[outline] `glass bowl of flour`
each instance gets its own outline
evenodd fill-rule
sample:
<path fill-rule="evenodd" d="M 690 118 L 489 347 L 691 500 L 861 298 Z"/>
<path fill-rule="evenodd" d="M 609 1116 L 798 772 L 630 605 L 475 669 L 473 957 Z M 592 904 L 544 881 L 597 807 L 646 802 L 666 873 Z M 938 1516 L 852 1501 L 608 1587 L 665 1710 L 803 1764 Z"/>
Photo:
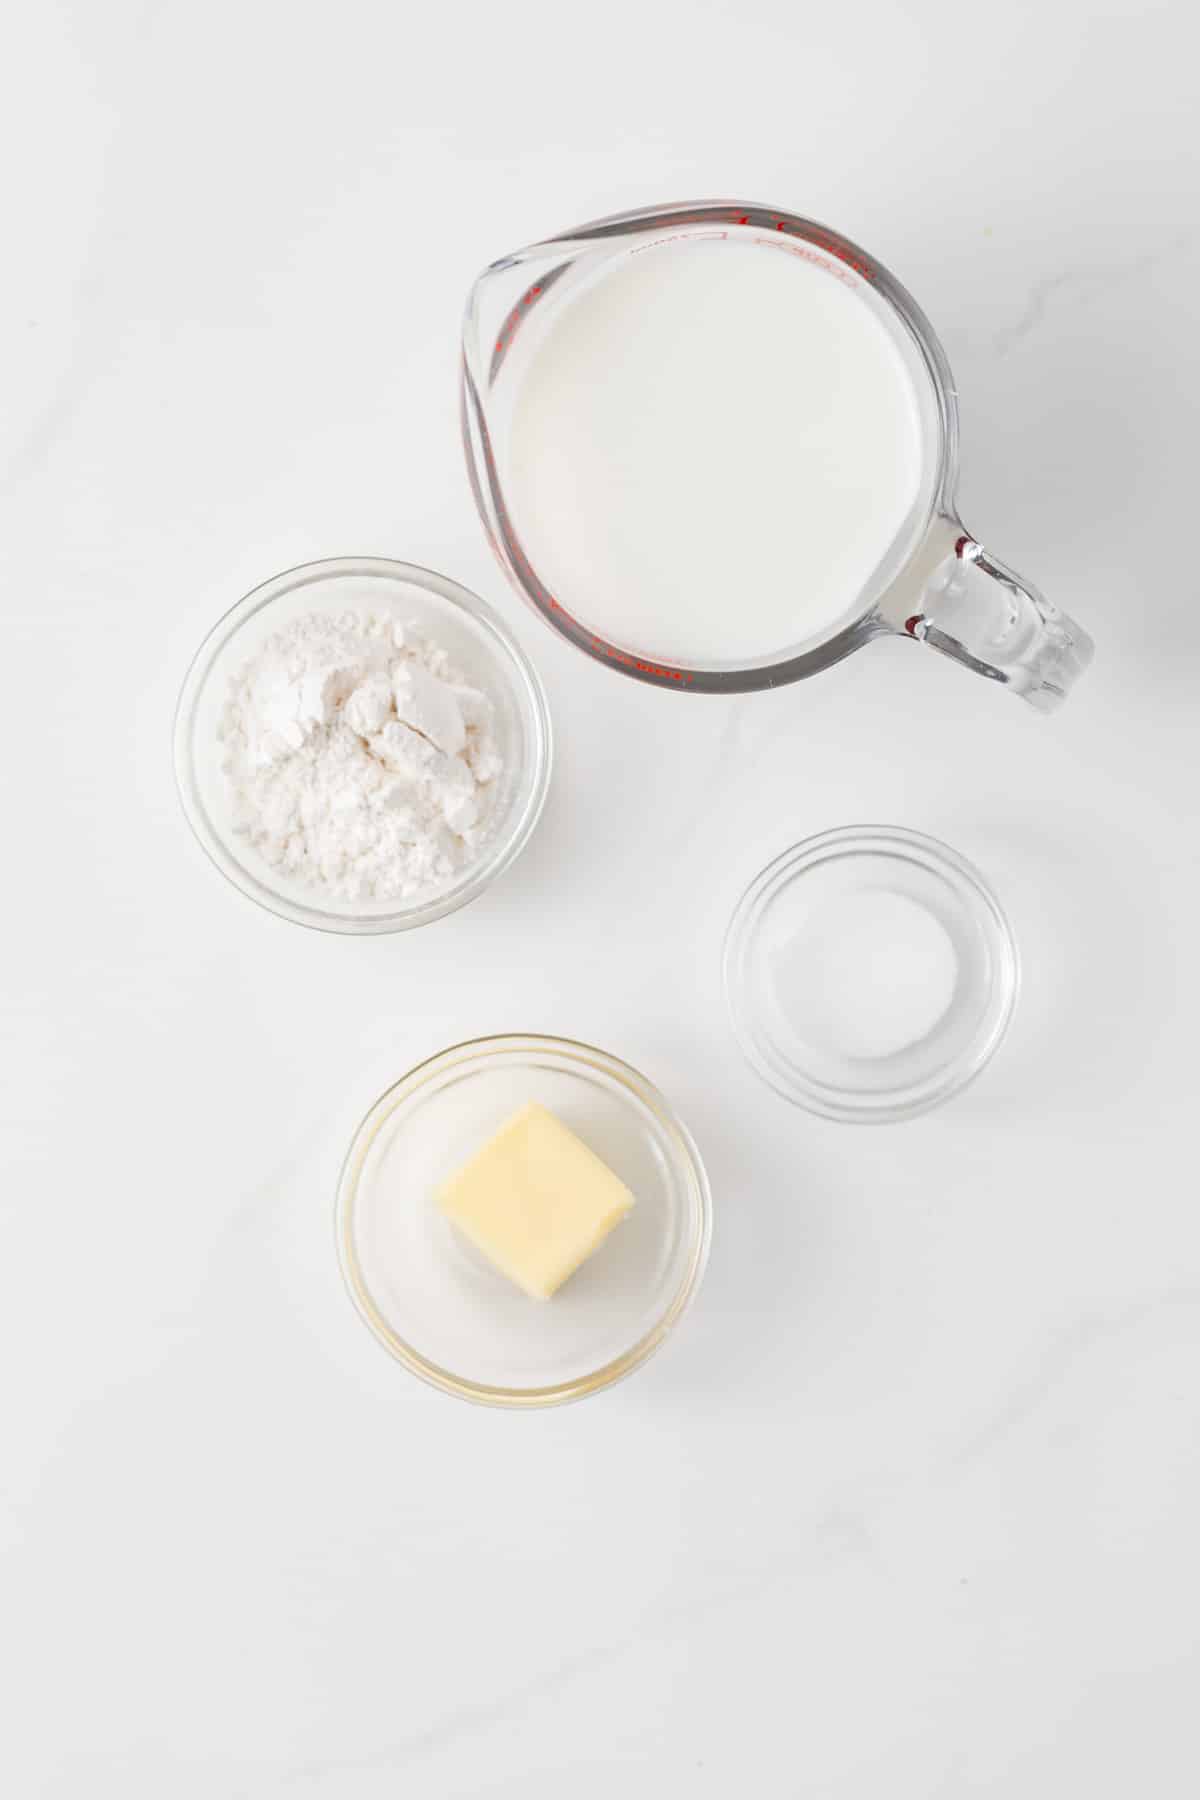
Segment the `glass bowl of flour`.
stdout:
<path fill-rule="evenodd" d="M 198 839 L 219 870 L 247 896 L 284 918 L 322 930 L 361 934 L 392 932 L 428 923 L 466 904 L 514 862 L 533 832 L 548 790 L 553 743 L 547 702 L 536 672 L 498 616 L 478 597 L 437 573 L 388 559 L 348 558 L 313 563 L 282 573 L 245 596 L 210 632 L 188 670 L 175 721 L 175 769 L 183 809 Z"/>

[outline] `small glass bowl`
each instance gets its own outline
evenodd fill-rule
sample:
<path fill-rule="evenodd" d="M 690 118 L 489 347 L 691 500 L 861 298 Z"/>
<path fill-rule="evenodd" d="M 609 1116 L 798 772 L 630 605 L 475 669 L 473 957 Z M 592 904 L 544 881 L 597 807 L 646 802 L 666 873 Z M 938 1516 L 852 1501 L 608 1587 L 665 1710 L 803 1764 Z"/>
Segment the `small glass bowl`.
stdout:
<path fill-rule="evenodd" d="M 500 1407 L 529 1409 L 573 1400 L 598 1392 L 641 1366 L 677 1324 L 696 1293 L 708 1256 L 712 1206 L 706 1172 L 690 1135 L 657 1089 L 632 1068 L 599 1050 L 558 1038 L 521 1034 L 483 1039 L 454 1046 L 415 1068 L 381 1096 L 356 1131 L 341 1173 L 336 1208 L 338 1255 L 351 1299 L 373 1334 L 409 1371 L 448 1394 Z M 521 1107 L 532 1100 L 548 1107 L 607 1163 L 636 1196 L 633 1210 L 548 1302 L 530 1299 L 499 1272 L 440 1214 L 435 1191 Z"/>
<path fill-rule="evenodd" d="M 801 842 L 778 857 L 752 882 L 735 911 L 724 948 L 725 987 L 735 1033 L 752 1067 L 786 1099 L 831 1119 L 849 1122 L 888 1122 L 913 1117 L 952 1097 L 980 1073 L 1002 1040 L 1013 1012 L 1019 985 L 1018 957 L 1011 929 L 997 899 L 972 865 L 939 840 L 896 827 L 845 827 Z M 875 904 L 882 893 L 885 906 L 910 909 L 922 948 L 945 949 L 945 1005 L 936 998 L 921 1035 L 867 1052 L 830 1037 L 820 981 L 789 981 L 789 958 L 810 930 L 810 967 L 826 978 L 833 958 L 823 957 L 822 931 L 850 905 Z M 887 947 L 875 943 L 866 982 L 871 992 L 890 987 Z M 921 978 L 897 966 L 897 985 L 908 982 L 907 1001 L 922 1005 Z M 886 1033 L 887 996 L 881 995 L 879 1015 Z"/>
<path fill-rule="evenodd" d="M 193 659 L 180 695 L 174 727 L 175 775 L 184 812 L 201 844 L 219 870 L 246 895 L 277 915 L 302 925 L 339 933 L 372 934 L 410 929 L 446 915 L 473 899 L 517 858 L 534 830 L 547 794 L 552 760 L 552 734 L 547 701 L 535 670 L 496 613 L 481 599 L 447 578 L 414 565 L 378 558 L 343 558 L 316 562 L 281 573 L 248 594 L 215 625 Z M 492 807 L 491 828 L 476 860 L 447 882 L 411 900 L 341 901 L 274 868 L 235 830 L 217 731 L 231 680 L 274 632 L 293 618 L 314 611 L 338 614 L 347 611 L 388 612 L 444 645 L 467 677 L 490 695 L 495 707 L 495 731 L 506 763 Z"/>

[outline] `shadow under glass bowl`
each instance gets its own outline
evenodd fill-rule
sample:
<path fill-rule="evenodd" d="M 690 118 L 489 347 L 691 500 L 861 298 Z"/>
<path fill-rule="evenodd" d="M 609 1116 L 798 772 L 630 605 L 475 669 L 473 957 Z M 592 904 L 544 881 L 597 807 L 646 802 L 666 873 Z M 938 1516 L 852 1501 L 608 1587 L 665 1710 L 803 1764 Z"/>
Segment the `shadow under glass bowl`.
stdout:
<path fill-rule="evenodd" d="M 472 592 L 425 568 L 386 559 L 360 557 L 317 561 L 280 574 L 250 592 L 217 623 L 199 648 L 183 684 L 173 728 L 175 774 L 183 810 L 199 842 L 221 873 L 248 897 L 279 916 L 305 926 L 342 934 L 394 933 L 431 922 L 467 904 L 515 861 L 536 827 L 548 789 L 552 760 L 552 729 L 545 694 L 536 671 L 498 615 Z M 297 617 L 313 612 L 388 612 L 446 648 L 467 679 L 488 693 L 495 707 L 494 731 L 505 762 L 492 802 L 489 830 L 477 856 L 449 880 L 408 900 L 342 900 L 272 866 L 234 827 L 230 793 L 222 765 L 219 725 L 231 682 L 271 635 Z"/>

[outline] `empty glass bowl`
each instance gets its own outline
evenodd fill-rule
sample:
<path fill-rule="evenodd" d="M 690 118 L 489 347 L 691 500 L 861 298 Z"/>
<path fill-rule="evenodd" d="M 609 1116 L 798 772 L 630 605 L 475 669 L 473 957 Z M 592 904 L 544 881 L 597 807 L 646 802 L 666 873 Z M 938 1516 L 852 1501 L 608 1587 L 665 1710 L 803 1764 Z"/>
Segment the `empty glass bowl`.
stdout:
<path fill-rule="evenodd" d="M 176 714 L 174 747 L 176 779 L 184 811 L 199 841 L 219 870 L 246 895 L 280 916 L 300 924 L 336 932 L 366 934 L 405 930 L 434 920 L 469 902 L 517 858 L 537 823 L 548 788 L 552 756 L 551 724 L 545 695 L 536 672 L 498 615 L 481 599 L 447 578 L 413 565 L 377 558 L 344 558 L 307 564 L 279 575 L 252 591 L 218 622 L 199 649 L 184 683 Z M 230 796 L 222 765 L 219 725 L 232 679 L 275 631 L 295 617 L 315 611 L 390 613 L 446 648 L 469 681 L 486 691 L 495 705 L 494 731 L 505 762 L 491 804 L 488 832 L 476 859 L 444 883 L 407 900 L 345 900 L 328 895 L 271 865 L 233 826 Z"/>
<path fill-rule="evenodd" d="M 895 827 L 847 827 L 807 840 L 785 852 L 754 880 L 733 915 L 725 950 L 726 991 L 736 1034 L 752 1066 L 779 1094 L 816 1113 L 841 1121 L 893 1121 L 917 1115 L 956 1094 L 985 1067 L 1008 1027 L 1018 990 L 1018 955 L 1005 913 L 977 870 L 949 847 L 930 837 Z"/>
<path fill-rule="evenodd" d="M 640 1367 L 678 1323 L 694 1296 L 704 1271 L 710 1236 L 710 1194 L 703 1163 L 687 1130 L 655 1087 L 628 1065 L 595 1048 L 558 1038 L 524 1035 L 477 1040 L 453 1047 L 414 1069 L 379 1098 L 355 1133 L 342 1172 L 336 1206 L 339 1259 L 351 1297 L 370 1331 L 410 1371 L 446 1393 L 506 1408 L 542 1407 L 591 1395 Z M 550 1109 L 612 1168 L 634 1194 L 633 1210 L 549 1300 L 530 1299 L 455 1230 L 436 1205 L 437 1190 L 519 1109 L 532 1100 Z"/>

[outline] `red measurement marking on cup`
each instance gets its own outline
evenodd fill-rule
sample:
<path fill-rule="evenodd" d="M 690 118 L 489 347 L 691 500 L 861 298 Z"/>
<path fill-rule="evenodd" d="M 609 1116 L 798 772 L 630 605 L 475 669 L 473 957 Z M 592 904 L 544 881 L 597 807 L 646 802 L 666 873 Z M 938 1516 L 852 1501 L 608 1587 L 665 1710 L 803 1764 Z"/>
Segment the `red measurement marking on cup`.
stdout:
<path fill-rule="evenodd" d="M 534 283 L 517 300 L 504 320 L 494 346 L 492 372 L 493 378 L 499 362 L 510 347 L 527 309 L 533 306 L 544 290 L 561 271 L 557 271 L 543 282 Z"/>
<path fill-rule="evenodd" d="M 695 676 L 685 671 L 636 657 L 615 647 L 581 624 L 569 610 L 550 592 L 539 578 L 512 527 L 512 523 L 503 501 L 497 497 L 497 513 L 503 548 L 522 585 L 539 607 L 563 633 L 578 642 L 593 653 L 635 673 L 682 685 L 692 684 Z"/>
<path fill-rule="evenodd" d="M 718 215 L 733 224 L 776 233 L 788 241 L 781 248 L 819 268 L 851 287 L 855 284 L 851 272 L 869 281 L 874 281 L 874 270 L 871 264 L 850 246 L 822 227 L 792 220 L 769 212 L 736 212 L 731 210 Z"/>
<path fill-rule="evenodd" d="M 877 269 L 864 254 L 826 228 L 808 221 L 798 221 L 765 209 L 740 210 L 733 207 L 695 213 L 674 213 L 660 216 L 654 223 L 679 228 L 671 235 L 658 237 L 632 247 L 632 254 L 671 241 L 703 235 L 703 227 L 721 221 L 733 225 L 779 233 L 796 243 L 806 243 L 821 247 L 840 264 L 850 269 L 867 281 L 875 283 Z"/>
<path fill-rule="evenodd" d="M 728 236 L 728 232 L 703 223 L 688 230 L 683 230 L 635 244 L 629 249 L 628 254 L 633 257 L 675 242 L 687 243 L 704 240 L 725 240 Z"/>
<path fill-rule="evenodd" d="M 535 571 L 513 528 L 511 518 L 502 497 L 496 492 L 495 499 L 499 537 L 496 547 L 515 572 L 522 585 L 538 606 L 564 634 L 578 642 L 593 653 L 638 674 L 681 685 L 693 684 L 695 677 L 689 672 L 634 656 L 615 647 L 581 624 L 569 610 L 548 590 Z"/>
<path fill-rule="evenodd" d="M 684 671 L 641 659 L 619 650 L 593 635 L 590 646 L 593 651 L 622 666 L 639 673 L 681 684 L 690 684 L 695 676 Z"/>
<path fill-rule="evenodd" d="M 652 675 L 658 680 L 672 680 L 685 687 L 695 678 L 684 670 L 673 670 L 664 662 L 649 662 L 617 648 L 583 626 L 540 579 L 516 535 L 506 504 L 497 494 L 497 519 L 504 551 L 524 586 L 542 610 L 564 622 L 559 629 L 586 645 L 589 651 L 640 675 Z"/>

